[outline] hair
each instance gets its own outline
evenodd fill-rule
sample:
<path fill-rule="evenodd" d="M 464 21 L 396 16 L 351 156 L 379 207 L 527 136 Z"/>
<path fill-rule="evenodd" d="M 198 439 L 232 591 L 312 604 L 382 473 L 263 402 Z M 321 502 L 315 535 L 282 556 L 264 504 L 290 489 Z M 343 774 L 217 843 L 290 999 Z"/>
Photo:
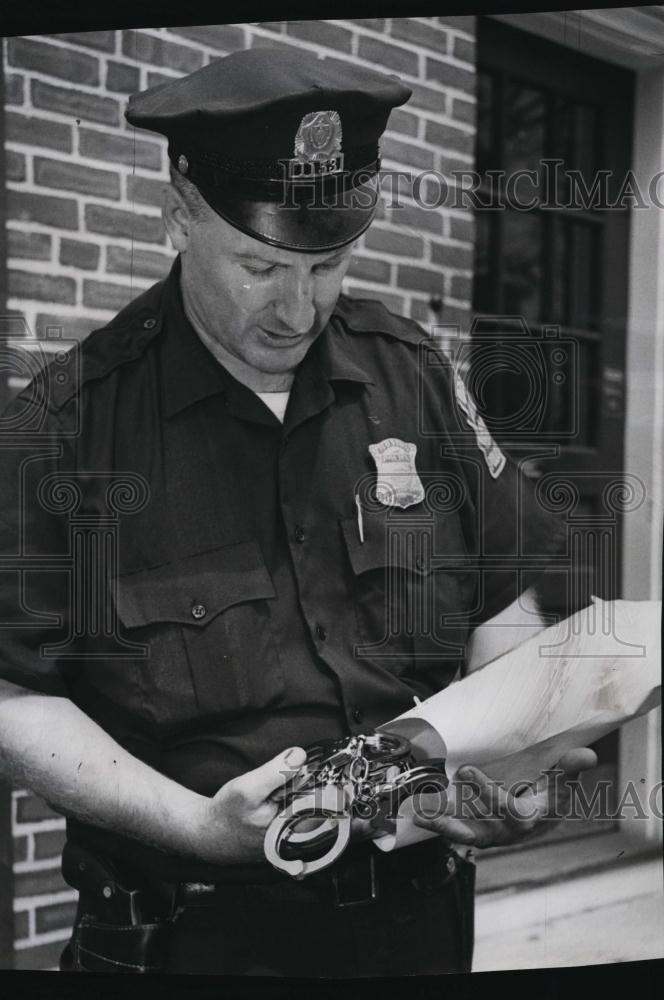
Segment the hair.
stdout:
<path fill-rule="evenodd" d="M 208 209 L 207 203 L 194 184 L 185 177 L 170 163 L 170 180 L 171 184 L 183 199 L 189 211 L 191 218 L 195 221 L 200 221 L 204 216 Z"/>

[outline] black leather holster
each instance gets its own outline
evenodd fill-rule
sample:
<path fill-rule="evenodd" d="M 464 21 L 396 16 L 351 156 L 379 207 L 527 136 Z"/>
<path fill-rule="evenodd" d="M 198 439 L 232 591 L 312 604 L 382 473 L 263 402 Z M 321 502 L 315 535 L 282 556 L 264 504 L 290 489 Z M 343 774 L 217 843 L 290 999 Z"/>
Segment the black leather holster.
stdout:
<path fill-rule="evenodd" d="M 113 863 L 70 841 L 63 850 L 62 869 L 64 880 L 79 892 L 79 903 L 71 940 L 61 956 L 60 967 L 63 971 L 125 972 L 137 973 L 162 971 L 165 965 L 170 934 L 176 914 L 176 884 L 151 881 L 149 889 L 127 889 Z"/>

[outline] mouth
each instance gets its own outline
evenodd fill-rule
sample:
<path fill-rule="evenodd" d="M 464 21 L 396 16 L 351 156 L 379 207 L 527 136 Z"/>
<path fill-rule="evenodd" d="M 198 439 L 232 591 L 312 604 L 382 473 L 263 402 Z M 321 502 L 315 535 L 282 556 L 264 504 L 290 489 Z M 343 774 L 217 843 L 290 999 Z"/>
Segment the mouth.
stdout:
<path fill-rule="evenodd" d="M 307 334 L 295 333 L 291 334 L 285 333 L 277 333 L 264 328 L 260 327 L 261 332 L 267 341 L 271 344 L 278 346 L 293 346 L 302 340 Z"/>

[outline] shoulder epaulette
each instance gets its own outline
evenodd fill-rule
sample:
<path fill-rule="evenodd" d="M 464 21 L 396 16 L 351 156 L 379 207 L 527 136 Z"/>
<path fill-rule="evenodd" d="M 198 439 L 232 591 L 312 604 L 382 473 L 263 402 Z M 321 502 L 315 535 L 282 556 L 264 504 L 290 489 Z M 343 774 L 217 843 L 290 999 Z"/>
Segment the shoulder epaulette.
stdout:
<path fill-rule="evenodd" d="M 86 383 L 104 377 L 118 367 L 141 357 L 149 343 L 157 336 L 162 324 L 160 304 L 164 280 L 152 286 L 128 304 L 104 326 L 93 330 L 75 350 L 69 351 L 67 356 L 72 370 L 71 377 L 54 381 L 51 390 L 51 402 L 57 408 L 63 407 Z M 63 366 L 61 361 L 59 367 L 61 372 Z"/>
<path fill-rule="evenodd" d="M 412 319 L 396 315 L 388 310 L 382 303 L 376 300 L 353 298 L 341 295 L 333 312 L 351 331 L 361 333 L 381 333 L 412 344 L 418 344 L 429 339 L 420 325 Z"/>

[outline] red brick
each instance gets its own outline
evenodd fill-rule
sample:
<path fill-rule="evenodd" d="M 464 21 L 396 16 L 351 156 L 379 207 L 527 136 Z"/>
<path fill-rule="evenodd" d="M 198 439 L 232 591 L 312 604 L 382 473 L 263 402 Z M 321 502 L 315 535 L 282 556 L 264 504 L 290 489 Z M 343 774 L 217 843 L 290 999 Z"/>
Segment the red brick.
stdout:
<path fill-rule="evenodd" d="M 418 235 L 424 230 L 437 235 L 442 235 L 442 216 L 439 210 L 423 208 L 415 205 L 406 204 L 402 202 L 400 206 L 392 208 L 390 220 L 393 225 L 403 231 L 411 230 Z"/>
<path fill-rule="evenodd" d="M 354 299 L 367 299 L 380 302 L 391 311 L 399 315 L 404 315 L 405 301 L 403 297 L 399 295 L 382 291 L 378 292 L 374 289 L 367 289 L 350 284 L 344 288 L 344 294 Z"/>
<path fill-rule="evenodd" d="M 109 125 L 118 125 L 120 121 L 120 110 L 118 101 L 112 98 L 102 97 L 84 92 L 77 89 L 60 87 L 45 83 L 39 80 L 33 80 L 31 88 L 32 104 L 38 108 L 70 116 L 76 119 L 85 119 Z"/>
<path fill-rule="evenodd" d="M 36 931 L 38 934 L 51 932 L 59 929 L 68 929 L 72 927 L 76 913 L 76 902 L 69 902 L 39 907 L 36 910 Z"/>
<path fill-rule="evenodd" d="M 445 52 L 447 47 L 447 36 L 445 31 L 428 21 L 416 18 L 406 18 L 394 17 L 391 22 L 390 32 L 393 37 L 429 49 Z"/>
<path fill-rule="evenodd" d="M 279 49 L 290 52 L 295 56 L 299 47 L 297 40 L 293 39 L 287 42 L 285 35 L 283 39 L 276 36 L 265 36 L 256 34 L 252 32 L 250 34 L 250 48 L 266 48 Z"/>
<path fill-rule="evenodd" d="M 156 216 L 146 216 L 132 212 L 90 204 L 85 207 L 85 226 L 89 232 L 153 243 L 160 243 L 164 235 L 164 228 L 161 218 Z"/>
<path fill-rule="evenodd" d="M 35 157 L 34 166 L 35 183 L 44 187 L 57 188 L 116 200 L 120 198 L 120 180 L 118 176 L 111 172 L 88 167 L 75 163 L 51 159 Z"/>
<path fill-rule="evenodd" d="M 64 846 L 66 835 L 63 829 L 58 830 L 36 831 L 34 835 L 35 846 L 35 850 L 34 854 L 35 860 L 43 860 L 51 858 L 59 858 L 62 852 Z"/>
<path fill-rule="evenodd" d="M 277 34 L 284 33 L 286 29 L 286 21 L 260 21 L 257 26 L 264 30 L 273 32 Z"/>
<path fill-rule="evenodd" d="M 115 31 L 111 30 L 98 31 L 76 32 L 56 34 L 52 37 L 79 45 L 99 50 L 105 52 L 113 52 L 115 49 Z"/>
<path fill-rule="evenodd" d="M 359 41 L 358 54 L 360 58 L 395 71 L 399 73 L 414 76 L 418 75 L 419 58 L 417 53 L 398 45 L 392 44 L 371 36 L 361 35 Z"/>
<path fill-rule="evenodd" d="M 77 311 L 76 316 L 65 316 L 51 313 L 47 314 L 39 313 L 36 319 L 36 335 L 38 339 L 46 339 L 46 329 L 54 327 L 61 328 L 63 339 L 80 341 L 101 325 L 98 319 L 83 316 Z"/>
<path fill-rule="evenodd" d="M 12 150 L 5 150 L 5 171 L 6 179 L 13 181 L 22 181 L 26 179 L 26 159 L 25 155 L 16 152 Z"/>
<path fill-rule="evenodd" d="M 68 198 L 15 191 L 7 191 L 8 217 L 26 222 L 34 222 L 53 227 L 67 229 L 76 229 L 78 225 L 78 209 L 76 201 Z"/>
<path fill-rule="evenodd" d="M 385 136 L 381 142 L 381 154 L 383 161 L 390 159 L 402 164 L 422 170 L 429 170 L 434 168 L 435 160 L 433 152 L 419 145 L 395 139 L 390 136 Z"/>
<path fill-rule="evenodd" d="M 106 81 L 106 89 L 111 91 L 130 94 L 139 90 L 140 86 L 140 68 L 109 60 L 107 64 Z"/>
<path fill-rule="evenodd" d="M 415 108 L 415 107 L 441 114 L 445 112 L 445 95 L 438 89 L 418 83 L 409 82 L 408 86 L 412 89 L 413 93 L 408 106 Z"/>
<path fill-rule="evenodd" d="M 242 26 L 232 25 L 210 25 L 206 26 L 192 26 L 171 28 L 170 32 L 212 48 L 230 52 L 245 49 L 245 34 Z"/>
<path fill-rule="evenodd" d="M 472 15 L 462 16 L 464 15 L 450 15 L 446 16 L 439 16 L 437 19 L 440 24 L 446 27 L 449 27 L 457 31 L 462 31 L 474 35 L 476 28 L 476 17 Z"/>
<path fill-rule="evenodd" d="M 196 48 L 179 44 L 160 37 L 153 36 L 133 29 L 122 31 L 122 50 L 124 55 L 141 63 L 146 63 L 170 68 L 184 74 L 192 72 L 203 66 L 203 54 Z"/>
<path fill-rule="evenodd" d="M 8 286 L 10 295 L 18 298 L 57 302 L 72 305 L 76 303 L 76 284 L 73 278 L 41 274 L 34 272 L 26 272 L 10 269 L 8 273 Z"/>
<path fill-rule="evenodd" d="M 154 251 L 135 249 L 131 250 L 121 246 L 108 246 L 106 260 L 106 270 L 110 273 L 141 276 L 158 280 L 167 275 L 174 257 Z"/>
<path fill-rule="evenodd" d="M 419 117 L 401 109 L 397 108 L 392 111 L 389 118 L 388 127 L 391 131 L 395 131 L 413 137 L 417 136 L 419 124 Z"/>
<path fill-rule="evenodd" d="M 470 133 L 461 130 L 449 124 L 427 120 L 425 130 L 425 138 L 427 142 L 445 149 L 452 149 L 471 156 L 474 150 L 474 136 Z"/>
<path fill-rule="evenodd" d="M 424 242 L 421 237 L 408 235 L 398 230 L 390 231 L 373 226 L 367 232 L 364 238 L 367 248 L 391 255 L 421 257 L 424 251 Z"/>
<path fill-rule="evenodd" d="M 74 240 L 62 239 L 60 246 L 60 263 L 67 266 L 71 266 L 87 270 L 93 270 L 97 268 L 100 256 L 100 249 L 97 245 L 87 242 Z"/>
<path fill-rule="evenodd" d="M 20 911 L 13 914 L 14 940 L 20 940 L 29 936 L 29 911 Z"/>
<path fill-rule="evenodd" d="M 441 244 L 431 242 L 431 258 L 432 264 L 450 269 L 458 268 L 465 269 L 472 269 L 474 262 L 474 252 L 472 248 L 464 248 L 457 245 Z"/>
<path fill-rule="evenodd" d="M 472 278 L 461 275 L 453 275 L 451 283 L 450 298 L 467 301 L 470 302 L 472 297 Z"/>
<path fill-rule="evenodd" d="M 349 277 L 368 282 L 389 284 L 390 278 L 390 266 L 386 261 L 359 256 L 354 256 L 351 261 L 348 271 Z"/>
<path fill-rule="evenodd" d="M 455 173 L 467 171 L 472 169 L 472 165 L 465 160 L 458 156 L 451 155 L 451 156 L 441 153 L 440 156 L 440 172 L 454 180 Z"/>
<path fill-rule="evenodd" d="M 14 956 L 14 968 L 19 971 L 36 970 L 47 970 L 57 968 L 60 955 L 65 947 L 65 940 L 16 950 Z"/>
<path fill-rule="evenodd" d="M 136 290 L 128 286 L 85 279 L 83 283 L 83 305 L 89 308 L 118 311 L 136 296 Z"/>
<path fill-rule="evenodd" d="M 473 242 L 475 237 L 475 223 L 474 216 L 469 213 L 463 217 L 455 216 L 450 216 L 450 237 L 455 240 Z"/>
<path fill-rule="evenodd" d="M 431 312 L 429 304 L 430 299 L 424 300 L 417 298 L 414 295 L 411 300 L 410 317 L 422 325 L 426 332 L 429 333 L 429 327 L 431 323 Z"/>
<path fill-rule="evenodd" d="M 40 147 L 46 147 L 65 152 L 71 152 L 73 147 L 71 126 L 41 118 L 8 112 L 5 117 L 6 131 L 6 139 L 11 142 L 22 143 L 28 145 L 34 145 L 37 138 Z"/>
<path fill-rule="evenodd" d="M 440 271 L 407 265 L 399 265 L 396 284 L 398 288 L 423 292 L 429 292 L 433 294 L 442 294 L 444 290 L 444 278 Z"/>
<path fill-rule="evenodd" d="M 438 59 L 426 58 L 426 78 L 447 87 L 457 89 L 469 94 L 474 92 L 475 80 L 475 72 Z"/>
<path fill-rule="evenodd" d="M 8 233 L 8 256 L 13 257 L 18 257 L 42 260 L 49 260 L 51 256 L 51 236 L 47 234 L 22 232 L 10 229 Z"/>
<path fill-rule="evenodd" d="M 13 838 L 13 863 L 21 862 L 27 860 L 28 850 L 28 835 L 20 835 Z"/>
<path fill-rule="evenodd" d="M 352 24 L 381 33 L 385 30 L 385 26 L 386 22 L 384 18 L 356 18 L 352 19 Z"/>
<path fill-rule="evenodd" d="M 468 333 L 471 317 L 471 313 L 469 308 L 461 308 L 444 302 L 442 311 L 436 318 L 436 323 L 443 325 L 456 327 L 460 334 Z"/>
<path fill-rule="evenodd" d="M 16 815 L 18 823 L 32 823 L 47 820 L 60 818 L 59 814 L 54 811 L 43 799 L 29 792 L 27 796 L 18 797 L 16 801 Z"/>
<path fill-rule="evenodd" d="M 476 58 L 476 45 L 474 39 L 472 41 L 460 36 L 454 36 L 453 53 L 455 58 L 461 61 L 465 61 L 474 65 Z"/>
<path fill-rule="evenodd" d="M 133 174 L 127 175 L 127 199 L 141 204 L 159 207 L 161 204 L 161 193 L 167 181 L 148 178 Z"/>
<path fill-rule="evenodd" d="M 352 41 L 352 32 L 345 28 L 319 20 L 305 20 L 301 21 L 286 21 L 286 30 L 287 34 L 302 41 L 343 52 L 350 53 Z"/>
<path fill-rule="evenodd" d="M 159 72 L 148 72 L 147 77 L 147 87 L 152 87 L 157 86 L 163 83 L 168 83 L 178 78 L 178 74 L 171 74 Z"/>
<path fill-rule="evenodd" d="M 461 98 L 454 97 L 452 105 L 451 117 L 461 122 L 469 124 L 474 124 L 476 119 L 476 106 L 475 102 L 468 101 Z"/>
<path fill-rule="evenodd" d="M 5 103 L 8 105 L 15 105 L 22 104 L 24 99 L 24 80 L 21 75 L 8 73 L 5 78 Z"/>
<path fill-rule="evenodd" d="M 32 871 L 19 872 L 14 874 L 14 895 L 16 899 L 44 895 L 49 895 L 66 891 L 71 891 L 69 886 L 64 881 L 59 867 L 55 867 Z"/>
<path fill-rule="evenodd" d="M 99 84 L 99 58 L 78 51 L 70 47 L 59 46 L 23 37 L 8 38 L 8 64 L 64 79 L 72 83 L 95 85 Z"/>
<path fill-rule="evenodd" d="M 126 136 L 111 135 L 102 131 L 81 129 L 79 136 L 79 148 L 82 156 L 129 165 L 135 165 L 143 168 L 157 170 L 161 169 L 162 162 L 160 144 L 135 138 L 133 134 Z"/>

